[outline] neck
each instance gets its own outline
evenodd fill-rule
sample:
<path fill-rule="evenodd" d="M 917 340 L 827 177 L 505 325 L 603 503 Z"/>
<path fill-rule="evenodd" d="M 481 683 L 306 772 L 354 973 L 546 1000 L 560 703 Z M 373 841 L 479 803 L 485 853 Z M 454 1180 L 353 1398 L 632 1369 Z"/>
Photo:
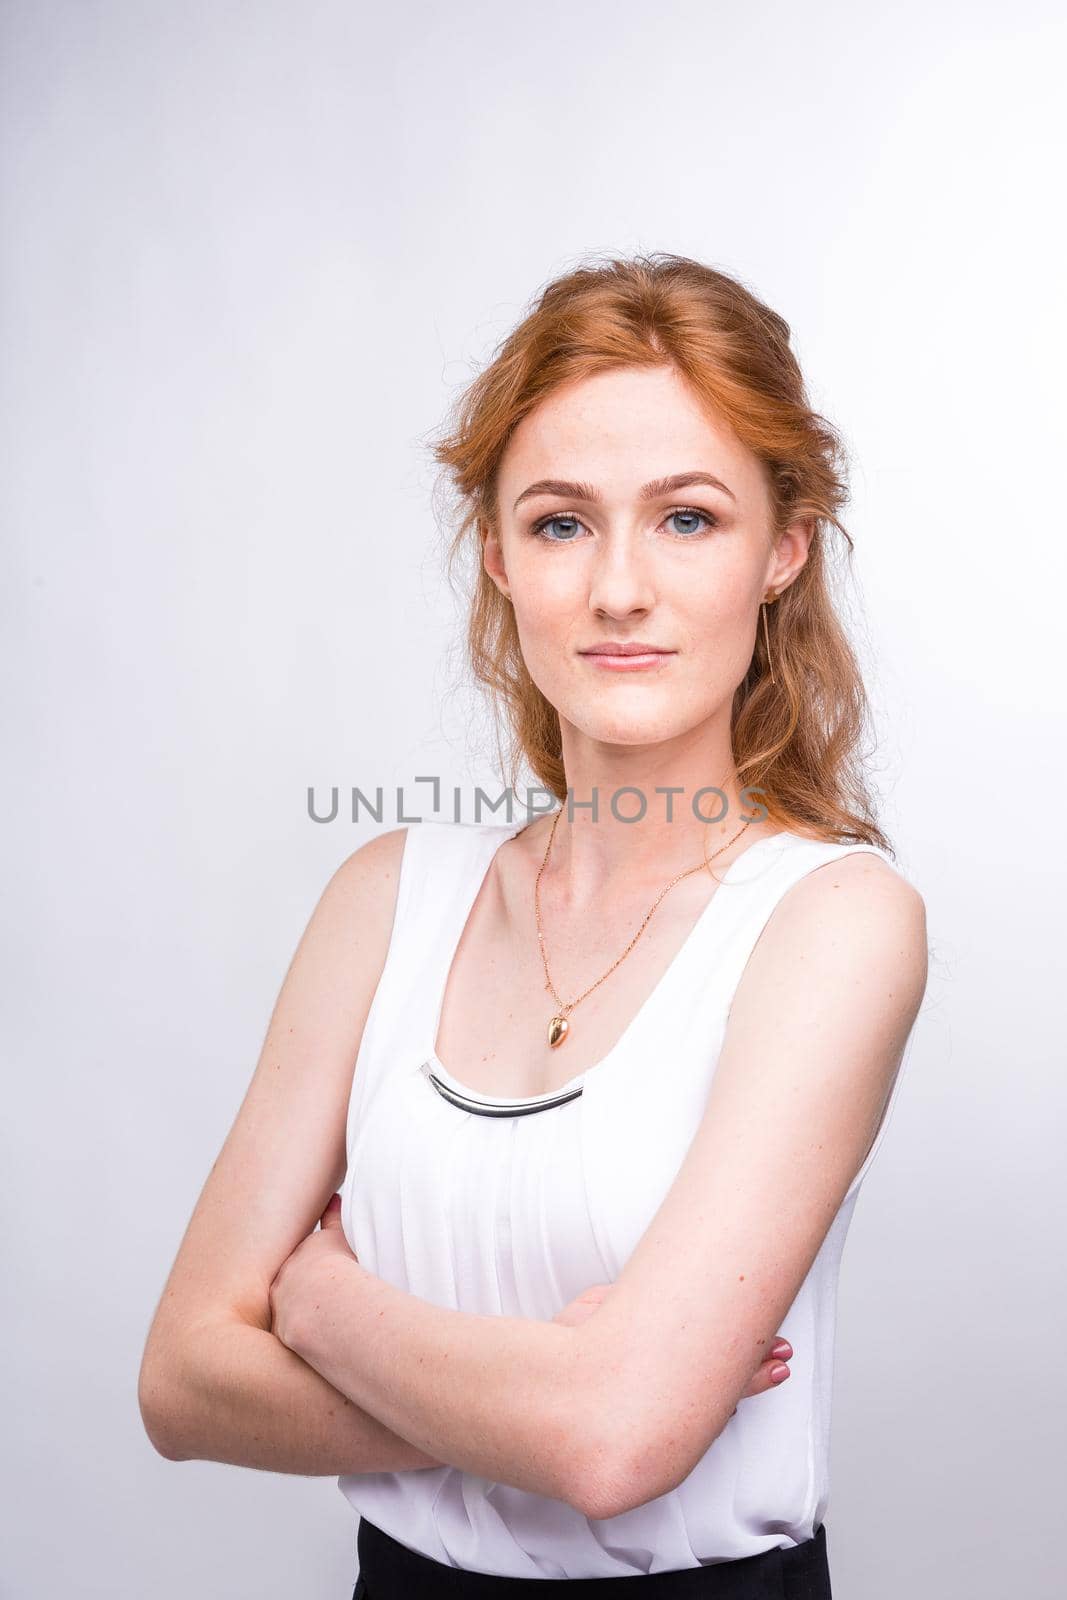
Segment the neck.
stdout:
<path fill-rule="evenodd" d="M 619 893 L 659 890 L 673 877 L 703 863 L 705 853 L 713 873 L 718 874 L 757 837 L 774 829 L 740 798 L 740 788 L 732 774 L 716 785 L 724 794 L 711 793 L 707 784 L 669 794 L 645 791 L 615 795 L 615 789 L 596 786 L 584 793 L 572 790 L 558 811 L 540 821 L 529 844 L 541 860 L 548 853 L 541 883 L 554 882 L 561 897 L 575 906 L 592 905 L 607 888 Z M 644 815 L 640 815 L 642 795 L 645 801 Z"/>

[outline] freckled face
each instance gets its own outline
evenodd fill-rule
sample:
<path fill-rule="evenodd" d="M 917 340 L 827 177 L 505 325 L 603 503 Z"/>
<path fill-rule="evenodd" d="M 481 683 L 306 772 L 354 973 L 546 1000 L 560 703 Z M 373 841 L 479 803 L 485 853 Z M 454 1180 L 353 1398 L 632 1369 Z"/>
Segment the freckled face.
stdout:
<path fill-rule="evenodd" d="M 519 424 L 502 459 L 498 485 L 498 538 L 490 535 L 483 551 L 486 568 L 513 604 L 524 659 L 532 678 L 563 719 L 598 742 L 639 745 L 677 737 L 726 709 L 750 664 L 760 601 L 768 588 L 779 586 L 790 562 L 772 539 L 770 502 L 761 463 L 725 425 L 706 413 L 697 397 L 673 368 L 612 370 L 554 392 Z M 669 652 L 628 668 L 586 652 L 609 641 L 641 641 Z M 699 473 L 719 481 L 668 485 L 666 480 Z"/>

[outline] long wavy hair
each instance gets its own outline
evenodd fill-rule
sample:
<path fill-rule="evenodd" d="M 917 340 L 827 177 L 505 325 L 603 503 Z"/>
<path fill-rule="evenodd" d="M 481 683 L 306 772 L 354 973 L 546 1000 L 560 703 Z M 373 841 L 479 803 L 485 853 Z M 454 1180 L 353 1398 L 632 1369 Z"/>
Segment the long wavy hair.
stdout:
<path fill-rule="evenodd" d="M 811 837 L 892 848 L 874 817 L 861 746 L 871 730 L 869 706 L 858 663 L 832 598 L 827 541 L 834 531 L 853 554 L 853 540 L 838 517 L 848 498 L 844 443 L 829 422 L 811 408 L 786 321 L 735 278 L 692 259 L 660 252 L 582 265 L 550 282 L 452 407 L 445 431 L 430 447 L 452 490 L 447 568 L 450 581 L 462 556 L 470 556 L 466 585 L 468 655 L 473 677 L 490 691 L 503 767 L 513 787 L 523 761 L 544 787 L 563 803 L 567 792 L 558 713 L 531 678 L 523 659 L 513 609 L 485 571 L 481 560 L 483 532 L 498 526 L 497 487 L 499 465 L 514 429 L 530 411 L 560 386 L 615 368 L 673 366 L 711 410 L 763 464 L 770 495 L 775 536 L 800 517 L 814 524 L 809 554 L 801 571 L 764 613 L 774 671 L 772 682 L 761 622 L 748 671 L 733 695 L 731 729 L 739 785 L 757 788 L 771 822 Z"/>

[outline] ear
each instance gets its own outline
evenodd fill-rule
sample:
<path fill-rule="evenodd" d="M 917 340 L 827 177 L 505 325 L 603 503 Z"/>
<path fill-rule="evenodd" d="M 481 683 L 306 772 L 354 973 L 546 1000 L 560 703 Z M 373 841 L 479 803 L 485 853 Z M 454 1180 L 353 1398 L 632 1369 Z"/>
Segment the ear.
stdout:
<path fill-rule="evenodd" d="M 806 563 L 815 529 L 814 519 L 804 516 L 789 524 L 778 538 L 774 548 L 774 554 L 767 577 L 766 587 L 775 591 L 778 595 L 793 582 Z"/>
<path fill-rule="evenodd" d="M 498 535 L 480 518 L 478 528 L 482 552 L 482 564 L 485 570 L 507 601 L 511 600 L 506 571 L 503 560 L 501 545 Z"/>

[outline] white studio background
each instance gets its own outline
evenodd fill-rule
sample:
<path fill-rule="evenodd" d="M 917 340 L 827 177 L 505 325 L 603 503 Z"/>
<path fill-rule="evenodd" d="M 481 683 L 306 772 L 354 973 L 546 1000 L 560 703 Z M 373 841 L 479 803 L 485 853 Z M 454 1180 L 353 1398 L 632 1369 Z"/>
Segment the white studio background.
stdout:
<path fill-rule="evenodd" d="M 287 963 L 320 891 L 338 863 L 380 825 L 309 820 L 307 786 L 377 789 L 404 785 L 409 814 L 431 814 L 422 774 L 497 791 L 490 744 L 472 740 L 458 646 L 459 608 L 443 577 L 427 446 L 451 399 L 546 281 L 591 253 L 674 250 L 736 273 L 788 318 L 815 402 L 843 429 L 853 454 L 856 621 L 882 737 L 876 776 L 901 865 L 926 895 L 935 960 L 899 1110 L 853 1221 L 842 1275 L 828 1548 L 841 1600 L 1060 1594 L 1064 1487 L 1062 1192 L 1055 1165 L 1064 1134 L 1062 753 L 1064 332 L 1062 204 L 1065 31 L 1054 4 L 715 3 L 359 4 L 333 0 L 6 0 L 1 23 L 5 800 L 4 1328 L 0 1588 L 5 1600 L 349 1597 L 356 1576 L 356 1519 L 332 1482 L 157 1457 L 142 1430 L 135 1387 L 147 1327 L 188 1217 L 246 1088 Z"/>

